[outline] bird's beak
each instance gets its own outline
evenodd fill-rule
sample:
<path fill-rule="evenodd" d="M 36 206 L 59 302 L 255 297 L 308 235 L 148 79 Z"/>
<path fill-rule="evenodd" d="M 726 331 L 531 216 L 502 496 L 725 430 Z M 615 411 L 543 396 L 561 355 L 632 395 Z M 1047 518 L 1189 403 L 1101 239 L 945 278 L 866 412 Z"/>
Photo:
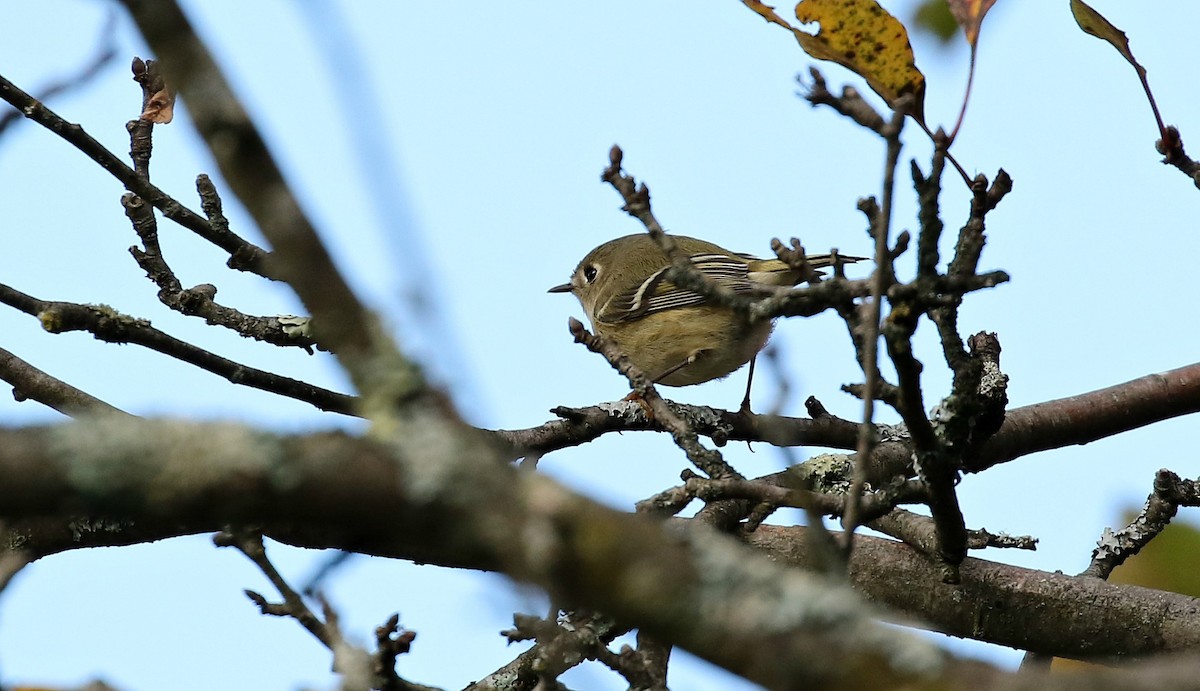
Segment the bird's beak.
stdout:
<path fill-rule="evenodd" d="M 548 290 L 549 293 L 560 293 L 571 292 L 573 287 L 571 283 L 567 283 L 553 287 Z"/>

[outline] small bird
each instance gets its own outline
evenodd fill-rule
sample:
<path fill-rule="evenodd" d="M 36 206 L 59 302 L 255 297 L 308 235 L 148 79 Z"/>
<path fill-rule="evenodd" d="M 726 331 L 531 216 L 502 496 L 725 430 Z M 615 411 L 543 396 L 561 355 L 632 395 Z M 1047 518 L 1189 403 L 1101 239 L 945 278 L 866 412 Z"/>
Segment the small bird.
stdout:
<path fill-rule="evenodd" d="M 676 286 L 665 277 L 672 263 L 649 234 L 642 233 L 614 239 L 591 250 L 578 265 L 569 282 L 549 289 L 551 293 L 573 293 L 579 300 L 596 333 L 617 344 L 625 355 L 655 382 L 670 386 L 686 386 L 723 378 L 753 360 L 766 343 L 774 325 L 768 320 L 753 322 L 728 307 L 714 304 L 702 294 Z M 780 259 L 760 259 L 744 254 L 734 253 L 708 241 L 672 234 L 676 246 L 688 255 L 694 267 L 713 282 L 743 296 L 772 295 L 777 287 L 795 286 L 804 278 Z M 807 255 L 808 264 L 815 269 L 834 264 L 834 254 Z M 864 258 L 836 255 L 837 263 L 850 263 Z M 748 409 L 750 382 L 742 408 Z"/>

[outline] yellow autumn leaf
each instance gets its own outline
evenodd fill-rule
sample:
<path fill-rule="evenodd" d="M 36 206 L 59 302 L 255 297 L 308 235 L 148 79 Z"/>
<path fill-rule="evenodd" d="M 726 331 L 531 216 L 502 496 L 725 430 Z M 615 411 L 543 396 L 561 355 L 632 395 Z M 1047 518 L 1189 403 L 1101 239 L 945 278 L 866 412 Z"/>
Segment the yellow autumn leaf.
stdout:
<path fill-rule="evenodd" d="M 783 19 L 774 11 L 775 7 L 764 4 L 758 0 L 742 0 L 744 4 L 752 10 L 759 14 L 767 21 L 778 25 L 795 32 L 795 30 L 787 21 Z"/>
<path fill-rule="evenodd" d="M 777 14 L 774 7 L 765 4 L 757 0 L 742 0 L 745 5 L 757 13 L 770 23 L 783 27 L 791 32 L 805 52 L 816 57 L 812 50 L 820 50 L 815 44 L 816 39 L 811 35 L 796 28 Z"/>
<path fill-rule="evenodd" d="M 761 16 L 768 22 L 789 30 L 806 53 L 817 59 L 833 61 L 844 66 L 865 78 L 869 86 L 894 108 L 901 96 L 912 93 L 916 99 L 910 111 L 917 119 L 923 121 L 924 76 L 917 68 L 905 27 L 872 0 L 805 0 L 796 5 L 795 14 L 802 23 L 818 22 L 822 28 L 814 35 L 793 26 L 775 12 L 775 8 L 757 0 L 742 0 L 743 4 Z"/>
<path fill-rule="evenodd" d="M 819 23 L 819 30 L 815 35 L 799 30 L 793 30 L 808 37 L 807 41 L 798 38 L 805 51 L 813 57 L 838 63 L 863 77 L 871 88 L 894 108 L 902 96 L 910 94 L 916 99 L 910 111 L 919 121 L 923 121 L 924 76 L 917 68 L 907 32 L 903 24 L 872 0 L 802 0 L 795 7 L 796 18 L 803 23 Z"/>

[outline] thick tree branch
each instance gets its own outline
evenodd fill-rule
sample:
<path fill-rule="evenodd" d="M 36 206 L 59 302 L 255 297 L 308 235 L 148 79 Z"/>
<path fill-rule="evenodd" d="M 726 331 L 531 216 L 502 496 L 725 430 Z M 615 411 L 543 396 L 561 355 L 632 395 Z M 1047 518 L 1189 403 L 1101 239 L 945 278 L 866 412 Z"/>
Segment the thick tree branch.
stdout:
<path fill-rule="evenodd" d="M 237 524 L 291 524 L 338 537 L 351 546 L 370 540 L 404 540 L 437 556 L 437 563 L 493 563 L 510 576 L 545 587 L 556 600 L 592 606 L 767 686 L 802 684 L 828 688 L 883 687 L 946 675 L 956 669 L 925 642 L 873 625 L 859 601 L 824 580 L 782 568 L 708 529 L 680 531 L 658 521 L 613 511 L 566 490 L 547 478 L 478 460 L 491 454 L 484 445 L 451 468 L 434 448 L 445 440 L 427 437 L 425 454 L 398 462 L 384 445 L 337 434 L 286 438 L 236 426 L 137 421 L 124 424 L 87 422 L 49 428 L 0 431 L 0 507 L 10 518 L 70 511 L 84 511 L 157 520 L 222 521 Z"/>
<path fill-rule="evenodd" d="M 1200 411 L 1200 363 L 1146 376 L 1099 390 L 1015 409 L 1008 412 L 999 431 L 983 445 L 977 457 L 967 460 L 964 471 L 980 472 L 992 466 L 1040 451 L 1078 444 L 1084 444 L 1164 420 Z"/>
<path fill-rule="evenodd" d="M 966 462 L 963 469 L 973 473 L 1041 451 L 1090 442 L 1161 421 L 1200 411 L 1200 364 L 1195 364 L 1069 397 L 1008 410 L 1001 426 Z M 730 441 L 759 441 L 781 446 L 815 446 L 853 450 L 858 424 L 828 415 L 812 419 L 773 415 L 747 414 L 672 403 L 696 432 L 724 443 Z M 610 432 L 661 430 L 634 402 L 615 402 L 579 409 L 555 408 L 563 418 L 529 429 L 490 432 L 515 458 L 532 451 L 541 454 L 585 443 Z M 911 445 L 902 437 L 884 433 L 868 467 L 872 483 L 879 484 L 910 471 Z"/>
<path fill-rule="evenodd" d="M 1196 598 L 1126 585 L 1107 584 L 1095 579 L 1032 570 L 970 557 L 964 562 L 962 587 L 941 585 L 913 588 L 912 583 L 935 584 L 940 578 L 936 566 L 906 544 L 859 535 L 849 575 L 855 587 L 897 614 L 944 632 L 1018 648 L 1032 644 L 1052 655 L 1082 657 L 1105 653 L 1093 649 L 1097 642 L 1113 641 L 1114 649 L 1125 638 L 1140 640 L 1136 654 L 1181 650 L 1200 640 L 1200 624 L 1189 612 L 1198 605 Z M 154 519 L 125 524 L 118 520 L 40 519 L 9 522 L 0 533 L 0 543 L 21 545 L 30 560 L 72 549 L 140 543 L 219 529 L 219 521 L 187 525 Z M 481 554 L 447 562 L 445 554 L 430 550 L 422 538 L 407 531 L 392 535 L 367 535 L 361 538 L 300 526 L 281 524 L 265 526 L 264 532 L 276 541 L 317 549 L 356 549 L 367 554 L 473 569 L 498 570 L 501 565 Z M 772 558 L 805 568 L 812 567 L 804 528 L 764 525 L 742 538 Z M 1111 604 L 1119 602 L 1120 612 L 1111 616 L 1104 613 Z M 1026 636 L 1025 624 L 1037 636 Z M 979 606 L 985 607 L 986 616 L 979 617 Z"/>
<path fill-rule="evenodd" d="M 1166 651 L 1190 650 L 1200 646 L 1200 623 L 1194 615 L 1199 599 L 1128 585 L 1112 585 L 1098 579 L 1043 572 L 968 557 L 960 565 L 961 585 L 942 584 L 937 567 L 912 548 L 880 539 L 859 536 L 849 565 L 852 582 L 873 600 L 887 603 L 889 607 L 933 628 L 949 634 L 1057 656 L 1078 658 L 1131 657 Z M 744 537 L 750 544 L 787 563 L 801 565 L 809 562 L 806 541 L 798 538 L 803 529 L 765 525 Z"/>
<path fill-rule="evenodd" d="M 495 491 L 473 496 L 474 513 L 462 511 L 461 502 L 397 481 L 396 467 L 380 445 L 336 434 L 281 438 L 234 426 L 144 422 L 127 426 L 91 424 L 0 432 L 0 505 L 8 516 L 86 511 L 140 517 L 132 526 L 107 518 L 111 532 L 58 529 L 24 518 L 22 545 L 30 557 L 91 544 L 115 544 L 114 533 L 127 529 L 144 541 L 216 527 L 226 522 L 261 523 L 271 537 L 302 546 L 334 547 L 452 566 L 496 570 L 542 585 L 558 595 L 593 604 L 745 674 L 758 657 L 743 645 L 766 645 L 778 654 L 781 641 L 763 642 L 760 626 L 726 610 L 714 613 L 720 641 L 686 632 L 673 607 L 683 607 L 694 626 L 705 596 L 692 565 L 713 546 L 654 523 L 601 508 L 533 474 L 510 472 L 496 465 L 475 479 Z M 937 569 L 910 547 L 861 536 L 851 561 L 851 579 L 872 598 L 949 633 L 1066 656 L 1141 654 L 1200 646 L 1200 622 L 1192 614 L 1200 603 L 1189 597 L 968 559 L 962 565 L 962 586 L 941 585 Z M 798 565 L 809 563 L 802 529 L 764 525 L 743 538 L 773 558 Z M 748 588 L 762 597 L 743 570 L 725 561 L 712 552 L 726 576 L 724 597 Z M 764 566 L 746 553 L 735 558 L 754 573 Z M 535 546 L 524 542 L 531 529 L 543 536 Z M 608 592 L 622 582 L 633 589 L 623 594 Z M 774 597 L 803 597 L 786 588 Z"/>

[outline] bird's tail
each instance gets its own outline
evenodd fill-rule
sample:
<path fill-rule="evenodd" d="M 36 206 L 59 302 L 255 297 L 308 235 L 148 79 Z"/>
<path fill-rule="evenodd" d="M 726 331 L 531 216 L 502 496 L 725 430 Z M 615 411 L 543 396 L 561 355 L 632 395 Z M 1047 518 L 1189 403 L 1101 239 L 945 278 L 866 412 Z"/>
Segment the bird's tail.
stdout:
<path fill-rule="evenodd" d="M 748 267 L 750 280 L 761 284 L 779 286 L 792 286 L 803 280 L 803 276 L 784 262 L 778 259 L 755 259 L 750 261 Z M 805 255 L 807 262 L 812 269 L 819 269 L 829 267 L 835 263 L 835 254 L 830 254 Z M 837 254 L 836 259 L 837 264 L 847 264 L 865 260 L 865 257 L 852 256 Z"/>

